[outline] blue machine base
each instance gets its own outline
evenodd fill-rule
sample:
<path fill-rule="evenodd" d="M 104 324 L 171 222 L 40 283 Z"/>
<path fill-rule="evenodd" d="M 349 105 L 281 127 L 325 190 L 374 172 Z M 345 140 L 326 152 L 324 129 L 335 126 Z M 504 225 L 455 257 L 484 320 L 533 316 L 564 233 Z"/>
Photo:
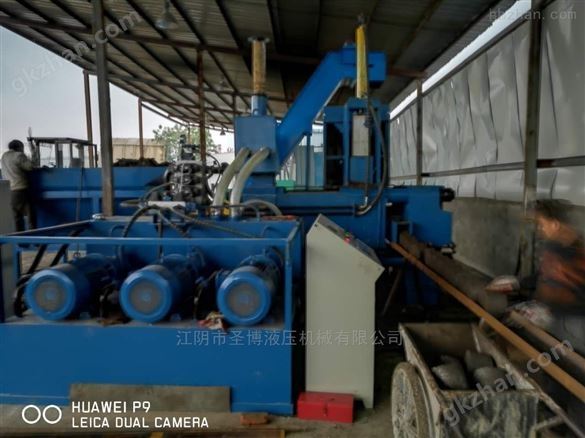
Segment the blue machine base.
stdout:
<path fill-rule="evenodd" d="M 292 346 L 284 342 L 286 333 L 282 329 L 270 328 L 234 328 L 225 333 L 219 331 L 203 329 L 182 323 L 149 325 L 135 323 L 116 326 L 102 326 L 93 321 L 84 321 L 53 323 L 19 321 L 0 325 L 0 335 L 4 352 L 11 351 L 19 353 L 4 356 L 0 362 L 0 403 L 17 404 L 69 404 L 69 386 L 75 383 L 143 385 L 228 386 L 231 391 L 231 410 L 237 412 L 265 412 L 291 416 L 294 408 L 292 397 Z"/>

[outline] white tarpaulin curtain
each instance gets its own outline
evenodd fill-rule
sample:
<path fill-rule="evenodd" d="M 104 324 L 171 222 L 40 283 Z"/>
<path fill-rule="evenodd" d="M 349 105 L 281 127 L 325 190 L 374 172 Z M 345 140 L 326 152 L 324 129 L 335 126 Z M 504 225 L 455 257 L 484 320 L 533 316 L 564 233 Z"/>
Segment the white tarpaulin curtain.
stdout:
<path fill-rule="evenodd" d="M 487 165 L 522 162 L 525 136 L 529 38 L 530 24 L 525 22 L 454 75 L 445 80 L 423 97 L 423 172 L 454 170 Z M 585 48 L 585 2 L 578 0 L 557 0 L 542 13 L 543 35 L 543 55 L 539 139 L 539 158 L 561 158 L 585 155 Z M 446 185 L 456 190 L 458 196 L 466 196 L 515 201 L 522 200 L 523 184 L 523 170 L 512 170 L 424 179 L 424 183 Z M 415 175 L 416 127 L 416 103 L 412 105 L 391 122 L 391 176 Z M 540 169 L 538 175 L 538 196 L 563 198 L 585 206 L 585 167 L 567 167 L 552 169 Z"/>

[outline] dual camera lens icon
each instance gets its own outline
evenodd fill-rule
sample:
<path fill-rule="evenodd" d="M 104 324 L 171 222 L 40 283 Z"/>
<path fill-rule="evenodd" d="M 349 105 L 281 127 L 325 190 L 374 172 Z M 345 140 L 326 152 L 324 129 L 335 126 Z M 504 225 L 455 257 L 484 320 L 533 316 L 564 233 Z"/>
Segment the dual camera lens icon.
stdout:
<path fill-rule="evenodd" d="M 60 407 L 55 405 L 47 405 L 42 409 L 35 405 L 26 405 L 22 410 L 21 415 L 23 421 L 30 425 L 38 424 L 41 419 L 47 424 L 52 425 L 58 423 L 62 418 L 62 411 Z"/>

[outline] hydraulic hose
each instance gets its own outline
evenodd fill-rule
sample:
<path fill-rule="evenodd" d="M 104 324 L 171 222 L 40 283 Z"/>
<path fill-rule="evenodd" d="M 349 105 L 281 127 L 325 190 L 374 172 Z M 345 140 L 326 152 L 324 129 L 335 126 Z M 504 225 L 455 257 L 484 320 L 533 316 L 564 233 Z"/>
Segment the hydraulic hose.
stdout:
<path fill-rule="evenodd" d="M 222 175 L 216 187 L 212 203 L 212 206 L 219 207 L 212 210 L 212 215 L 217 216 L 221 216 L 221 208 L 225 200 L 227 190 L 233 178 L 240 170 L 251 153 L 250 148 L 242 148 L 238 153 L 235 158 L 225 170 Z"/>
<path fill-rule="evenodd" d="M 248 179 L 256 167 L 264 161 L 270 154 L 270 149 L 265 147 L 258 150 L 242 167 L 238 175 L 230 196 L 230 205 L 236 205 L 241 203 L 241 199 L 244 187 Z M 238 217 L 241 215 L 242 209 L 240 208 L 233 208 L 230 213 L 231 217 Z"/>
<path fill-rule="evenodd" d="M 385 189 L 388 171 L 386 142 L 382 131 L 379 118 L 370 102 L 368 100 L 368 108 L 372 116 L 375 127 L 376 134 L 379 138 L 382 150 L 382 166 L 383 168 L 382 177 L 378 186 L 377 192 L 373 200 L 368 204 L 359 207 L 356 213 L 357 216 L 361 216 L 367 214 L 377 203 L 380 199 Z"/>
<path fill-rule="evenodd" d="M 275 216 L 282 216 L 282 211 L 274 204 L 268 201 L 261 199 L 251 199 L 246 201 L 242 202 L 242 205 L 247 206 L 251 206 L 258 205 L 267 207 Z"/>

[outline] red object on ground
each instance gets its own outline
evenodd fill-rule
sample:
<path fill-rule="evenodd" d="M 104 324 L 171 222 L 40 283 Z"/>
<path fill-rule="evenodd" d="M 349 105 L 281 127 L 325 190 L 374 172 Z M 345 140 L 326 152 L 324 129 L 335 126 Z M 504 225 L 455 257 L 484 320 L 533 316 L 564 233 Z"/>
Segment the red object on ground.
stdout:
<path fill-rule="evenodd" d="M 353 415 L 354 399 L 353 395 L 345 394 L 317 392 L 304 392 L 299 395 L 297 403 L 297 416 L 302 419 L 349 423 L 353 423 Z"/>

